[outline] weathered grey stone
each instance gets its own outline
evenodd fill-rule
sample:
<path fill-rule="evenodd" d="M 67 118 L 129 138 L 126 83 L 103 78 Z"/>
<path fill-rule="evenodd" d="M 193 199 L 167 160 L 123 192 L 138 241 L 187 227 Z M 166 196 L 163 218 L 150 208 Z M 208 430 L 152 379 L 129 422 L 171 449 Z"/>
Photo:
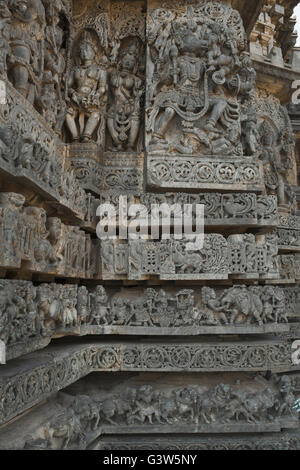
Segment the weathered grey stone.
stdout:
<path fill-rule="evenodd" d="M 158 241 L 148 240 L 130 240 L 126 242 L 119 240 L 101 240 L 102 279 L 108 280 L 121 279 L 141 280 L 146 279 L 150 276 L 158 276 L 162 280 L 219 280 L 232 278 L 237 279 L 280 279 L 277 240 L 276 236 L 267 236 L 261 235 L 256 238 L 254 234 L 230 235 L 227 240 L 219 234 L 205 234 L 203 248 L 198 250 L 192 249 L 187 249 L 187 238 L 183 235 L 182 240 L 176 240 L 172 237 L 167 240 Z"/>
<path fill-rule="evenodd" d="M 63 146 L 59 144 L 57 136 L 48 126 L 42 117 L 31 107 L 29 103 L 12 88 L 10 84 L 6 82 L 6 105 L 1 105 L 0 116 L 0 163 L 1 175 L 6 174 L 16 178 L 16 183 L 25 179 L 28 186 L 33 185 L 43 194 L 49 194 L 50 198 L 71 210 L 81 217 L 85 210 L 85 193 L 77 183 L 73 174 L 67 170 L 63 154 Z"/>
<path fill-rule="evenodd" d="M 150 288 L 146 290 L 133 289 L 129 292 L 107 290 L 101 286 L 88 289 L 84 286 L 60 284 L 40 284 L 37 288 L 29 281 L 15 281 L 1 280 L 0 285 L 1 308 L 0 337 L 7 347 L 7 359 L 11 360 L 24 354 L 44 347 L 50 342 L 51 338 L 66 335 L 84 336 L 89 335 L 131 335 L 166 336 L 241 335 L 275 333 L 289 333 L 291 325 L 296 329 L 296 323 L 287 323 L 297 321 L 299 316 L 298 302 L 299 288 L 277 288 L 266 286 L 236 286 L 224 289 L 214 289 L 206 287 L 196 291 L 185 289 L 168 291 Z"/>
<path fill-rule="evenodd" d="M 142 204 L 147 208 L 149 215 L 153 205 L 160 205 L 162 214 L 166 215 L 170 220 L 170 226 L 172 227 L 174 223 L 174 215 L 170 214 L 163 210 L 163 204 L 168 204 L 172 206 L 179 203 L 183 208 L 183 204 L 190 204 L 194 206 L 202 203 L 205 207 L 205 227 L 222 227 L 222 229 L 226 229 L 232 226 L 245 227 L 278 227 L 278 221 L 277 200 L 275 196 L 263 196 L 252 193 L 204 193 L 200 194 L 182 193 L 178 192 L 161 194 L 145 192 L 133 194 L 125 191 L 118 190 L 101 192 L 98 204 L 112 204 L 116 212 L 116 221 L 118 227 L 119 223 L 119 212 L 120 196 L 126 196 L 128 206 L 131 204 Z M 127 216 L 131 221 L 136 219 L 132 216 Z"/>
<path fill-rule="evenodd" d="M 155 386 L 148 385 L 143 377 L 137 381 L 133 378 L 110 384 L 106 382 L 104 389 L 100 391 L 93 387 L 93 381 L 70 388 L 60 399 L 60 405 L 57 411 L 52 407 L 52 419 L 37 420 L 36 429 L 30 429 L 31 433 L 22 439 L 17 431 L 14 447 L 33 446 L 43 441 L 44 448 L 63 449 L 85 448 L 101 435 L 122 434 L 172 433 L 203 434 L 259 432 L 279 432 L 282 428 L 298 429 L 298 420 L 293 405 L 295 398 L 292 381 L 289 376 L 284 375 L 280 376 L 272 375 L 269 380 L 256 376 L 245 378 L 242 383 L 233 376 L 225 382 L 222 376 L 213 376 L 205 381 L 197 379 L 193 376 L 185 376 L 186 380 L 184 387 L 173 378 L 167 386 L 161 376 L 157 378 Z M 0 441 L 0 447 L 4 446 L 10 433 L 9 428 Z M 61 433 L 62 423 L 65 432 Z M 89 396 L 83 395 L 88 392 Z"/>
<path fill-rule="evenodd" d="M 25 199 L 22 195 L 13 193 L 0 193 L 0 207 L 1 215 L 0 226 L 2 231 L 1 240 L 0 267 L 8 269 L 22 269 L 23 272 L 52 274 L 63 277 L 92 278 L 97 274 L 97 266 L 95 262 L 99 254 L 98 246 L 92 242 L 90 235 L 76 227 L 64 225 L 59 218 L 53 217 L 47 218 L 46 210 L 36 207 L 24 207 Z"/>
<path fill-rule="evenodd" d="M 4 342 L 8 364 L 0 366 L 0 449 L 92 449 L 124 447 L 182 448 L 263 448 L 290 449 L 299 447 L 299 367 L 291 356 L 300 337 L 299 308 L 300 253 L 299 182 L 299 109 L 289 108 L 292 123 L 285 107 L 300 79 L 292 13 L 297 1 L 195 0 L 126 0 L 85 0 L 13 0 L 0 3 L 0 339 Z M 157 239 L 124 240 L 120 233 L 118 197 L 126 194 L 129 203 L 144 204 L 149 211 L 153 203 L 205 205 L 204 246 L 193 251 L 187 239 Z M 101 241 L 96 238 L 97 208 L 103 201 L 116 207 L 116 240 Z M 176 231 L 173 217 L 170 231 Z"/>
<path fill-rule="evenodd" d="M 262 192 L 263 188 L 263 173 L 261 163 L 254 161 L 250 158 L 249 161 L 245 159 L 225 157 L 222 159 L 216 155 L 210 159 L 193 156 L 189 157 L 181 156 L 165 156 L 161 155 L 148 157 L 147 170 L 147 182 L 149 187 L 172 190 L 185 190 L 191 188 L 195 190 L 237 191 L 241 192 L 246 191 Z"/>

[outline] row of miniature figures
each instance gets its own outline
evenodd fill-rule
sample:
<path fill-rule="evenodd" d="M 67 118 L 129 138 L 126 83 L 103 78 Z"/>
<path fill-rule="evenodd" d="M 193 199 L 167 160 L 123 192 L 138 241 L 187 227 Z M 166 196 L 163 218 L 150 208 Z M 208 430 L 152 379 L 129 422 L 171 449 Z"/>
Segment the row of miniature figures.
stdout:
<path fill-rule="evenodd" d="M 108 291 L 102 286 L 90 287 L 55 283 L 35 285 L 29 281 L 21 281 L 1 280 L 0 285 L 0 339 L 12 350 L 10 354 L 14 355 L 13 349 L 20 345 L 25 347 L 35 340 L 50 338 L 56 334 L 71 333 L 84 335 L 91 334 L 122 332 L 129 334 L 149 333 L 156 334 L 160 329 L 174 335 L 179 327 L 190 332 L 191 328 L 199 333 L 221 326 L 223 332 L 237 326 L 260 327 L 285 325 L 290 320 L 297 320 L 299 315 L 298 306 L 300 298 L 299 287 L 255 286 L 236 285 L 228 288 L 219 288 L 203 287 L 197 290 L 183 289 L 174 292 L 156 288 L 140 289 L 130 289 L 118 291 Z"/>
<path fill-rule="evenodd" d="M 203 279 L 207 280 L 228 279 L 229 276 L 241 279 L 285 279 L 291 277 L 291 281 L 299 278 L 299 255 L 293 254 L 278 255 L 278 242 L 284 244 L 286 240 L 286 234 L 293 232 L 293 239 L 297 238 L 298 230 L 294 229 L 281 228 L 279 233 L 284 232 L 284 237 L 278 240 L 276 232 L 257 236 L 251 234 L 231 235 L 226 238 L 219 234 L 205 234 L 203 247 L 189 250 L 184 237 L 180 240 L 130 240 L 125 242 L 117 240 L 92 240 L 91 235 L 86 233 L 78 227 L 64 225 L 58 217 L 48 217 L 44 209 L 35 207 L 24 207 L 25 199 L 22 195 L 14 193 L 0 193 L 0 235 L 1 239 L 0 266 L 3 270 L 20 270 L 33 273 L 43 273 L 67 278 L 100 279 L 127 279 L 139 280 L 153 276 L 158 276 L 162 279 Z M 285 274 L 284 265 L 289 260 L 287 267 L 294 272 Z M 83 223 L 91 226 L 91 220 Z M 93 199 L 94 207 L 98 199 Z M 297 239 L 292 244 L 299 244 Z M 290 246 L 291 250 L 297 248 Z"/>
<path fill-rule="evenodd" d="M 121 389 L 112 390 L 108 393 L 100 392 L 87 395 L 64 393 L 59 399 L 59 409 L 46 423 L 37 425 L 36 429 L 22 438 L 21 433 L 17 432 L 18 442 L 23 442 L 24 448 L 65 449 L 86 449 L 93 440 L 107 430 L 114 431 L 119 426 L 119 433 L 126 429 L 125 433 L 138 433 L 142 431 L 155 433 L 164 432 L 164 427 L 170 432 L 183 431 L 191 434 L 203 431 L 213 433 L 224 432 L 228 427 L 239 432 L 249 432 L 257 426 L 267 431 L 273 424 L 288 428 L 297 427 L 298 419 L 297 413 L 299 404 L 293 385 L 293 380 L 290 376 L 273 374 L 269 380 L 259 376 L 243 381 L 238 380 L 234 383 L 221 382 L 216 385 L 210 384 L 205 385 L 189 383 L 185 386 L 154 386 L 147 384 L 137 385 L 129 383 Z"/>
<path fill-rule="evenodd" d="M 98 246 L 94 245 L 90 235 L 86 233 L 78 227 L 64 225 L 58 217 L 48 217 L 44 209 L 36 207 L 24 207 L 25 199 L 22 195 L 14 193 L 0 193 L 0 236 L 1 240 L 0 257 L 0 266 L 4 269 L 22 270 L 33 273 L 45 273 L 64 277 L 87 278 L 93 278 L 97 271 L 97 260 Z"/>

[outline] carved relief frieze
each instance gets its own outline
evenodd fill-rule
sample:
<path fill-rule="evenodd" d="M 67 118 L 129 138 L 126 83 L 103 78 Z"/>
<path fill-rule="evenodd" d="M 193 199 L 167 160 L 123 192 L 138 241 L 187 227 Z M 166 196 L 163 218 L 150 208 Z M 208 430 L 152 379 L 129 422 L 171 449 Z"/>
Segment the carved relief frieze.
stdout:
<path fill-rule="evenodd" d="M 241 366 L 252 372 L 262 370 L 268 364 L 269 369 L 280 372 L 290 368 L 289 346 L 283 342 L 248 346 L 225 345 L 219 350 L 214 352 L 216 346 L 198 348 L 193 345 L 182 346 L 178 344 L 167 346 L 159 345 L 109 344 L 94 343 L 82 344 L 75 352 L 73 346 L 62 348 L 53 347 L 48 350 L 53 353 L 48 355 L 32 353 L 24 363 L 24 371 L 21 372 L 8 365 L 1 368 L 6 373 L 0 380 L 1 411 L 0 423 L 4 423 L 58 391 L 74 383 L 92 372 L 124 370 L 155 371 L 182 371 L 183 363 L 193 364 L 190 371 L 203 370 L 217 371 L 228 370 L 241 370 Z M 276 432 L 282 427 L 281 418 L 286 417 L 285 427 L 298 428 L 297 411 L 293 409 L 296 399 L 292 382 L 288 377 L 286 390 L 282 387 L 282 400 L 266 401 L 262 399 L 260 412 L 254 413 L 257 408 L 249 406 L 248 415 L 241 412 L 240 418 L 234 414 L 234 407 L 227 411 L 233 414 L 225 421 L 231 426 L 225 430 L 222 418 L 217 421 L 207 417 L 194 415 L 186 424 L 211 424 L 215 422 L 215 426 L 196 427 L 197 432 L 234 432 L 235 428 L 239 432 L 252 432 L 247 424 L 263 424 L 262 429 L 253 426 L 252 430 L 267 430 L 267 425 L 273 426 Z M 127 422 L 117 413 L 110 415 L 113 420 L 107 419 L 104 412 L 100 425 L 130 426 L 126 433 L 137 432 L 136 426 L 140 427 L 140 432 L 147 433 L 141 424 L 152 425 L 151 420 L 142 421 L 138 419 Z M 153 432 L 183 432 L 177 429 L 175 414 L 170 421 L 154 422 L 166 426 L 153 427 Z M 274 375 L 268 386 L 262 378 L 263 383 L 275 392 L 280 381 L 285 381 L 284 377 L 280 378 Z M 247 386 L 242 382 L 233 387 L 242 395 L 241 401 L 245 403 Z M 269 418 L 264 417 L 263 409 L 269 403 Z M 111 390 L 110 395 L 113 403 L 116 391 Z M 100 389 L 99 394 L 106 400 L 105 391 Z M 274 404 L 280 402 L 280 408 L 276 408 Z M 234 424 L 240 424 L 243 426 L 234 428 Z M 253 399 L 254 392 L 248 391 Z M 122 433 L 122 427 L 115 433 Z M 259 378 L 258 389 L 262 385 Z M 126 386 L 120 390 L 128 390 Z M 170 428 L 167 425 L 175 426 Z M 243 394 L 243 384 L 245 389 Z"/>
<path fill-rule="evenodd" d="M 169 336 L 180 334 L 186 336 L 224 334 L 242 334 L 287 333 L 290 329 L 290 322 L 298 322 L 299 314 L 299 287 L 248 286 L 240 285 L 224 288 L 203 287 L 195 290 L 191 289 L 166 290 L 157 288 L 121 290 L 108 289 L 100 285 L 95 288 L 77 285 L 53 283 L 35 286 L 29 281 L 20 281 L 0 280 L 1 307 L 0 326 L 0 339 L 6 344 L 8 360 L 34 350 L 44 348 L 54 336 L 73 335 L 80 336 L 102 334 Z"/>
<path fill-rule="evenodd" d="M 251 193 L 201 193 L 196 194 L 176 192 L 162 194 L 145 192 L 141 193 L 129 193 L 114 190 L 101 193 L 99 203 L 104 204 L 112 204 L 116 212 L 117 224 L 119 223 L 119 214 L 120 196 L 127 196 L 127 206 L 134 204 L 143 204 L 151 215 L 152 205 L 159 205 L 163 213 L 163 204 L 167 204 L 171 207 L 178 203 L 183 209 L 184 204 L 188 204 L 193 205 L 194 214 L 196 204 L 204 204 L 205 226 L 231 226 L 237 225 L 274 227 L 278 225 L 278 221 L 277 200 L 275 196 L 262 196 Z M 170 215 L 170 224 L 173 225 L 174 220 Z M 134 220 L 134 216 L 128 216 L 130 220 Z"/>
<path fill-rule="evenodd" d="M 48 217 L 44 209 L 33 207 L 24 207 L 25 198 L 19 194 L 11 193 L 0 193 L 0 215 L 1 238 L 0 267 L 10 269 L 21 269 L 22 263 L 22 270 L 34 273 L 46 273 L 65 277 L 86 278 L 93 278 L 95 272 L 95 262 L 98 257 L 98 246 L 92 242 L 91 237 L 78 227 L 68 226 L 62 223 L 60 219 L 55 217 Z"/>
<path fill-rule="evenodd" d="M 167 449 L 299 449 L 300 369 L 292 354 L 300 333 L 300 239 L 298 145 L 285 104 L 288 91 L 282 90 L 283 84 L 298 78 L 292 53 L 292 6 L 285 0 L 265 0 L 261 6 L 237 0 L 12 0 L 0 2 L 0 258 L 0 341 L 8 363 L 0 366 L 0 449 Z M 148 225 L 143 233 L 142 212 L 127 216 L 136 236 L 124 235 L 121 196 L 127 196 L 127 210 L 133 203 L 147 208 Z M 203 245 L 195 230 L 199 221 L 194 210 L 191 221 L 193 237 L 187 234 L 185 204 L 204 206 Z M 108 203 L 115 214 L 115 237 L 100 236 L 107 213 L 100 215 L 99 205 Z M 160 205 L 161 214 L 170 218 L 170 233 L 165 235 L 163 217 L 153 225 L 152 205 Z"/>
<path fill-rule="evenodd" d="M 297 412 L 293 408 L 297 396 L 290 376 L 273 374 L 269 380 L 258 376 L 249 377 L 242 380 L 231 380 L 205 384 L 198 380 L 188 379 L 184 387 L 173 383 L 166 385 L 159 380 L 153 386 L 146 382 L 138 383 L 131 379 L 124 383 L 122 388 L 115 384 L 110 392 L 98 390 L 93 390 L 90 396 L 81 395 L 79 391 L 72 390 L 62 396 L 58 408 L 49 419 L 37 426 L 25 440 L 17 434 L 17 442 L 27 448 L 39 445 L 46 449 L 84 449 L 97 438 L 106 434 L 122 434 L 126 428 L 126 434 L 169 433 L 177 434 L 184 431 L 191 436 L 195 433 L 243 433 L 248 432 L 279 431 L 283 428 L 294 429 L 298 426 Z M 233 436 L 227 436 L 225 442 L 229 443 Z M 245 440 L 241 435 L 238 439 Z M 212 442 L 218 442 L 209 437 Z"/>
<path fill-rule="evenodd" d="M 263 436 L 232 437 L 228 438 L 224 436 L 211 438 L 202 437 L 196 439 L 191 437 L 178 439 L 173 437 L 154 439 L 148 440 L 148 438 L 139 437 L 138 441 L 134 441 L 127 438 L 123 438 L 101 437 L 93 446 L 93 450 L 151 450 L 155 451 L 164 450 L 169 450 L 171 447 L 173 451 L 191 450 L 200 450 L 198 451 L 213 450 L 217 451 L 232 450 L 236 451 L 241 450 L 299 450 L 300 446 L 300 437 L 296 430 L 295 432 L 283 432 L 276 436 L 269 437 Z M 28 442 L 25 448 L 34 450 L 39 448 L 39 441 L 33 440 Z"/>
<path fill-rule="evenodd" d="M 12 87 L 7 83 L 7 105 L 1 105 L 0 114 L 0 168 L 13 177 L 25 178 L 32 184 L 38 185 L 39 189 L 49 194 L 52 199 L 56 199 L 63 205 L 69 208 L 82 217 L 85 210 L 85 193 L 77 182 L 64 157 L 64 147 L 60 145 L 57 139 L 40 116 L 33 108 L 29 108 L 24 99 L 16 94 Z"/>
<path fill-rule="evenodd" d="M 252 234 L 236 235 L 230 235 L 227 240 L 219 234 L 205 234 L 203 249 L 190 249 L 184 235 L 181 240 L 172 239 L 159 241 L 143 240 L 130 240 L 126 242 L 119 240 L 101 240 L 102 278 L 107 280 L 128 278 L 134 280 L 140 280 L 145 279 L 149 276 L 158 276 L 163 280 L 186 280 L 190 279 L 199 280 L 227 279 L 230 277 L 242 279 L 279 279 L 279 263 L 277 238 L 269 235 L 256 237 Z"/>
<path fill-rule="evenodd" d="M 173 190 L 184 190 L 192 187 L 193 189 L 206 190 L 212 189 L 217 190 L 226 190 L 247 191 L 262 192 L 263 188 L 263 175 L 261 163 L 251 159 L 241 159 L 215 158 L 211 159 L 205 158 L 200 158 L 195 156 L 189 157 L 163 156 L 149 156 L 147 161 L 148 183 L 150 187 Z"/>
<path fill-rule="evenodd" d="M 181 9 L 165 6 L 151 6 L 148 11 L 147 24 L 148 63 L 147 74 L 147 120 L 146 131 L 147 149 L 151 152 L 163 151 L 167 153 L 214 155 L 224 154 L 240 156 L 243 152 L 241 141 L 241 121 L 240 102 L 251 94 L 255 81 L 255 73 L 245 47 L 245 33 L 238 12 L 227 6 L 214 1 L 185 6 Z"/>

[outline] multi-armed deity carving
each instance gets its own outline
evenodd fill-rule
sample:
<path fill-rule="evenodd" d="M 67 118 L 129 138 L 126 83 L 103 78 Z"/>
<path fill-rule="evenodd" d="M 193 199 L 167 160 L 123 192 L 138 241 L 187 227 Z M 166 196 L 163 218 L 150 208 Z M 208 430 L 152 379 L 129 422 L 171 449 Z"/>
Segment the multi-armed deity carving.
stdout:
<path fill-rule="evenodd" d="M 143 145 L 144 83 L 146 74 L 146 150 L 153 156 L 148 156 L 148 184 L 169 188 L 173 185 L 191 183 L 198 189 L 207 183 L 233 184 L 233 180 L 237 183 L 256 185 L 255 190 L 260 191 L 262 186 L 261 164 L 265 166 L 265 180 L 268 193 L 277 195 L 280 207 L 295 207 L 295 199 L 288 173 L 293 171 L 293 145 L 290 124 L 286 118 L 272 122 L 278 110 L 267 109 L 263 100 L 255 95 L 256 74 L 247 50 L 247 42 L 240 14 L 226 4 L 212 0 L 188 6 L 167 4 L 163 7 L 149 6 L 147 16 L 141 1 L 134 6 L 116 3 L 93 9 L 93 19 L 88 11 L 71 23 L 69 2 L 42 0 L 12 0 L 0 3 L 0 71 L 27 100 L 32 103 L 54 130 L 67 141 L 95 142 L 103 150 L 118 152 L 141 152 Z M 31 145 L 28 141 L 21 166 L 31 167 Z M 193 154 L 199 158 L 193 161 L 181 155 L 182 161 L 167 160 L 176 154 Z M 166 157 L 162 166 L 156 167 L 161 151 Z M 43 162 L 44 172 L 50 172 L 51 162 Z M 244 162 L 234 158 L 248 156 Z M 201 156 L 206 156 L 203 162 L 198 161 Z M 38 161 L 48 157 L 39 155 Z M 217 173 L 212 180 L 211 171 Z"/>
<path fill-rule="evenodd" d="M 160 8 L 151 12 L 148 24 L 148 43 L 149 51 L 147 101 L 147 129 L 148 151 L 153 152 L 165 151 L 185 154 L 198 153 L 206 155 L 241 155 L 243 151 L 241 144 L 241 121 L 240 102 L 251 94 L 255 81 L 255 72 L 245 50 L 245 34 L 239 14 L 230 8 L 217 2 L 211 2 L 195 7 L 190 6 L 180 13 Z"/>
<path fill-rule="evenodd" d="M 196 189 L 211 190 L 216 183 L 227 189 L 240 190 L 241 183 L 245 190 L 263 191 L 263 175 L 267 194 L 277 196 L 280 208 L 295 211 L 295 196 L 293 190 L 294 149 L 290 123 L 279 104 L 272 105 L 269 95 L 266 100 L 255 88 L 256 74 L 247 50 L 247 42 L 240 14 L 229 6 L 213 0 L 192 5 L 175 7 L 168 3 L 163 7 L 149 6 L 147 16 L 141 2 L 136 3 L 137 7 L 116 3 L 93 10 L 94 18 L 89 17 L 88 12 L 72 23 L 67 2 L 43 0 L 13 0 L 0 3 L 0 70 L 4 79 L 8 78 L 12 84 L 40 113 L 55 132 L 67 142 L 96 143 L 101 151 L 120 153 L 140 153 L 143 148 L 143 130 L 146 125 L 146 149 L 148 153 L 148 184 L 154 187 L 183 189 L 189 184 Z M 11 143 L 9 136 L 0 150 L 4 157 L 8 153 L 17 166 L 39 172 L 44 183 L 52 182 L 55 163 L 55 149 L 47 155 L 31 142 L 28 131 L 25 142 Z M 59 190 L 68 199 L 68 177 L 66 176 Z M 128 167 L 118 171 L 128 180 Z M 134 187 L 141 185 L 139 174 Z M 94 175 L 99 173 L 99 168 L 95 165 Z M 77 167 L 72 155 L 72 168 Z M 108 160 L 115 157 L 107 152 Z M 145 80 L 146 84 L 146 97 L 144 101 Z M 59 186 L 54 180 L 52 186 Z"/>
<path fill-rule="evenodd" d="M 210 1 L 178 8 L 155 8 L 148 11 L 147 28 L 147 44 L 146 147 L 148 154 L 148 182 L 151 186 L 167 188 L 183 188 L 186 181 L 197 189 L 212 181 L 212 165 L 222 160 L 221 167 L 216 171 L 217 175 L 223 175 L 222 184 L 233 184 L 232 172 L 238 156 L 244 159 L 238 162 L 240 178 L 242 166 L 247 164 L 242 182 L 253 185 L 250 175 L 261 172 L 260 167 L 264 166 L 266 193 L 276 195 L 280 207 L 288 211 L 295 210 L 295 196 L 292 185 L 297 183 L 290 177 L 294 167 L 294 148 L 291 125 L 284 109 L 274 97 L 266 99 L 256 89 L 256 73 L 249 56 L 244 28 L 239 13 L 223 3 Z M 220 176 L 214 176 L 213 182 L 220 181 Z"/>

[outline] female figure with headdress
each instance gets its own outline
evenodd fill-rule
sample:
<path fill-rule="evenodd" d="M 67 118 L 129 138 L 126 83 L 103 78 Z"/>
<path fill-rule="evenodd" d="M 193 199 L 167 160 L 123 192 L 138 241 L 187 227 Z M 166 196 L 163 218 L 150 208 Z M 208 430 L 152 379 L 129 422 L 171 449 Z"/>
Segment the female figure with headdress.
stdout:
<path fill-rule="evenodd" d="M 138 62 L 137 58 L 138 52 L 138 47 L 136 43 L 132 43 L 121 55 L 120 62 L 117 70 L 112 71 L 110 77 L 110 88 L 112 96 L 112 104 L 109 108 L 107 126 L 113 142 L 113 147 L 119 151 L 134 151 L 135 149 L 140 127 L 140 104 L 143 88 L 141 79 L 137 76 Z"/>

